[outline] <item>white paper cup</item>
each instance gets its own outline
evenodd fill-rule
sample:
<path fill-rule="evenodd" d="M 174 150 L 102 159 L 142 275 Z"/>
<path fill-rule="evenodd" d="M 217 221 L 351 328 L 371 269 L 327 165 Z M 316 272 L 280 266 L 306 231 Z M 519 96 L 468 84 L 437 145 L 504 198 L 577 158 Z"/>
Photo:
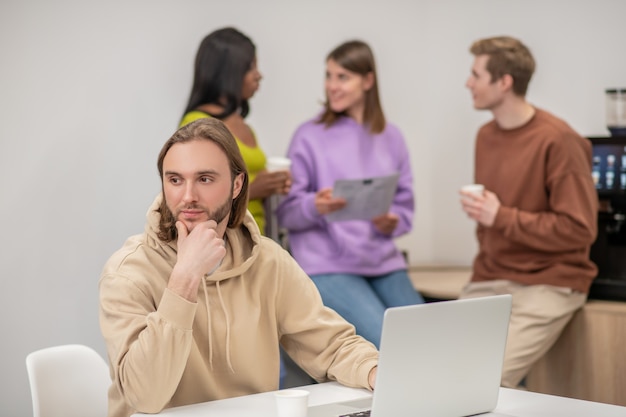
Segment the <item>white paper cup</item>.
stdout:
<path fill-rule="evenodd" d="M 484 191 L 484 185 L 480 184 L 470 184 L 462 187 L 461 190 L 465 192 L 468 192 L 474 195 L 482 196 Z"/>
<path fill-rule="evenodd" d="M 283 157 L 268 157 L 266 164 L 266 169 L 268 172 L 283 171 L 288 171 L 291 166 L 291 160 L 287 158 Z"/>
<path fill-rule="evenodd" d="M 298 389 L 287 389 L 275 392 L 277 411 L 277 417 L 307 417 L 309 391 Z"/>

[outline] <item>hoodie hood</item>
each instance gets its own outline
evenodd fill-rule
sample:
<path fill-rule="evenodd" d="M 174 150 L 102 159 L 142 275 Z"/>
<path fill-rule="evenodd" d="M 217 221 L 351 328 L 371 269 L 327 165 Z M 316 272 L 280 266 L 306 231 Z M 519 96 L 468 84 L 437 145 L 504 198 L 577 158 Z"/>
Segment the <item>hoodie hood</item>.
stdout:
<path fill-rule="evenodd" d="M 226 254 L 221 263 L 214 271 L 205 278 L 207 282 L 219 282 L 245 273 L 253 264 L 259 253 L 259 247 L 261 239 L 261 234 L 257 224 L 251 214 L 247 212 L 241 225 L 235 228 L 227 228 L 225 234 Z M 155 249 L 159 249 L 166 252 L 172 266 L 176 263 L 177 250 L 177 241 L 165 242 L 158 238 L 160 216 L 158 209 L 163 198 L 160 192 L 151 205 L 146 215 L 147 219 L 145 230 L 147 236 L 148 244 Z"/>

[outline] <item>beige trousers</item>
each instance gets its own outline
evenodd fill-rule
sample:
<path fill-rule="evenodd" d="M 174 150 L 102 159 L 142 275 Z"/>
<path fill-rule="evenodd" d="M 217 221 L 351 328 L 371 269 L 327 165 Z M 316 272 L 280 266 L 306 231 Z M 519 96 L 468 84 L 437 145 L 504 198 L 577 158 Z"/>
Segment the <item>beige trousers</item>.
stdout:
<path fill-rule="evenodd" d="M 502 387 L 517 388 L 534 363 L 545 354 L 556 341 L 564 328 L 576 311 L 583 306 L 586 301 L 587 295 L 567 288 L 547 285 L 525 285 L 505 280 L 490 281 L 470 283 L 463 289 L 460 298 L 471 298 L 503 294 L 512 294 L 512 310 L 505 353 L 501 383 Z"/>

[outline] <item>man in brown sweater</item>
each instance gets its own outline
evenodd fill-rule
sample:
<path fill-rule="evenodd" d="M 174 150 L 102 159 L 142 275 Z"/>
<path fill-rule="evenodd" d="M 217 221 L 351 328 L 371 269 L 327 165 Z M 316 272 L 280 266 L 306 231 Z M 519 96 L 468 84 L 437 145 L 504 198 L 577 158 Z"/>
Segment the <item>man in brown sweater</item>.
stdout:
<path fill-rule="evenodd" d="M 535 107 L 524 98 L 536 63 L 528 48 L 515 38 L 497 37 L 475 41 L 470 50 L 475 59 L 466 85 L 471 92 L 475 109 L 492 111 L 494 119 L 482 126 L 477 134 L 475 152 L 475 182 L 484 185 L 485 190 L 480 196 L 461 191 L 462 208 L 469 217 L 477 222 L 478 253 L 474 261 L 472 279 L 462 292 L 463 298 L 509 293 L 513 295 L 513 306 L 501 385 L 508 387 L 518 387 L 534 363 L 551 347 L 575 312 L 585 303 L 588 290 L 598 270 L 588 257 L 597 232 L 597 196 L 591 176 L 591 143 L 577 133 L 564 121 L 545 111 Z"/>

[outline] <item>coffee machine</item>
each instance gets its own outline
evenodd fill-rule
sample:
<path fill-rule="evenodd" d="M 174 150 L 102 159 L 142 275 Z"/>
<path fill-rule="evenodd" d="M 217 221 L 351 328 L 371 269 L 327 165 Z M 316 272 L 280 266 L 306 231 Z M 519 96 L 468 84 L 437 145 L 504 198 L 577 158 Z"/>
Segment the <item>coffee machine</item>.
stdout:
<path fill-rule="evenodd" d="M 597 278 L 593 281 L 588 298 L 626 301 L 626 136 L 611 136 L 609 137 L 589 137 L 593 148 L 593 154 L 592 177 L 599 197 L 598 228 L 598 236 L 591 248 L 590 258 L 597 264 L 599 269 Z"/>

